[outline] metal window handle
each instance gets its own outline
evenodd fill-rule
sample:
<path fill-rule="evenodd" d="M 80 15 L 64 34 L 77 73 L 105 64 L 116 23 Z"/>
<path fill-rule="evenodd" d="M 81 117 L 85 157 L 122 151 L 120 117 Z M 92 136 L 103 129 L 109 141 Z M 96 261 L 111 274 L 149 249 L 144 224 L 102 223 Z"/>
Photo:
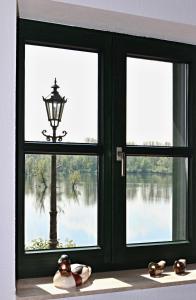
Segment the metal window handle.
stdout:
<path fill-rule="evenodd" d="M 122 150 L 122 147 L 117 147 L 116 150 L 116 161 L 120 161 L 121 163 L 121 176 L 124 177 L 125 175 L 125 154 Z"/>

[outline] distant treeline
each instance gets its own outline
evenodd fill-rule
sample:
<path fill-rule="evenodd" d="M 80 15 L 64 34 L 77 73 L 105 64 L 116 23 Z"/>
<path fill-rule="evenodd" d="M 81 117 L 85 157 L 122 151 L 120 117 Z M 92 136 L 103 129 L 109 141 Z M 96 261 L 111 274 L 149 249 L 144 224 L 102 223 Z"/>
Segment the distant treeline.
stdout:
<path fill-rule="evenodd" d="M 172 174 L 172 158 L 168 157 L 159 157 L 139 156 L 129 157 L 127 159 L 127 172 L 130 173 L 141 173 L 139 174 L 148 173 Z M 142 146 L 163 147 L 167 147 L 171 146 L 171 143 L 167 142 L 163 143 L 161 143 L 157 141 L 145 141 L 142 145 Z M 136 145 L 134 141 L 131 141 L 127 143 L 128 145 L 132 146 Z"/>
<path fill-rule="evenodd" d="M 149 173 L 172 174 L 172 158 L 168 157 L 160 157 L 132 156 L 128 156 L 126 165 L 127 169 L 127 173 Z M 98 161 L 97 157 L 93 156 L 81 155 L 57 155 L 57 176 L 59 175 L 70 176 L 73 172 L 88 173 L 96 173 L 98 168 Z M 44 182 L 50 176 L 51 170 L 51 155 L 43 155 L 27 154 L 25 162 L 25 176 L 37 176 Z"/>
<path fill-rule="evenodd" d="M 57 155 L 56 165 L 57 171 L 57 176 L 60 175 L 69 175 L 76 171 L 78 171 L 82 173 L 93 173 L 97 172 L 97 157 L 93 156 L 81 155 Z M 28 176 L 39 176 L 42 180 L 47 177 L 50 176 L 51 164 L 51 156 L 49 155 L 44 155 L 28 154 L 27 156 L 26 154 L 25 165 L 25 175 Z"/>
<path fill-rule="evenodd" d="M 157 173 L 168 174 L 172 173 L 172 158 L 166 157 L 156 157 L 136 156 L 132 157 L 130 155 L 127 159 L 127 173 Z M 96 173 L 98 168 L 98 160 L 96 156 L 84 155 L 57 155 L 57 174 L 64 175 L 64 176 L 69 175 L 76 171 L 82 173 Z M 50 169 L 51 165 L 50 163 L 51 159 L 51 155 L 45 155 L 27 154 L 25 162 L 25 176 L 39 176 L 42 181 L 46 180 L 47 177 L 50 176 Z M 147 141 L 143 143 L 143 146 L 170 146 L 169 142 L 162 143 L 155 141 Z M 92 138 L 86 138 L 86 143 L 96 143 L 96 140 Z M 128 145 L 135 145 L 134 142 L 128 142 Z"/>
<path fill-rule="evenodd" d="M 172 172 L 172 162 L 173 162 L 171 157 L 154 157 L 138 156 L 130 157 L 130 155 L 127 159 L 127 172 L 130 173 L 152 173 L 167 174 L 171 174 Z"/>

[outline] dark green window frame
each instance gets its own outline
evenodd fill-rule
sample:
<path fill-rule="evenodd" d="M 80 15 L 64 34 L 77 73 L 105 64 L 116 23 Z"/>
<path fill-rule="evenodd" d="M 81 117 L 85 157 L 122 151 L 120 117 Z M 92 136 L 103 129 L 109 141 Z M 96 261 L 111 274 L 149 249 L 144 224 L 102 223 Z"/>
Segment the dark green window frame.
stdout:
<path fill-rule="evenodd" d="M 193 135 L 196 130 L 196 123 L 193 118 L 196 111 L 196 90 L 194 82 L 196 75 L 196 52 L 194 46 L 171 42 L 130 36 L 126 35 L 71 27 L 25 20 L 20 19 L 18 23 L 17 81 L 17 159 L 16 174 L 17 186 L 16 195 L 17 199 L 16 208 L 17 214 L 16 227 L 17 267 L 16 274 L 18 278 L 53 275 L 56 269 L 56 262 L 61 253 L 69 253 L 73 261 L 79 261 L 91 265 L 94 271 L 101 271 L 140 267 L 146 267 L 150 260 L 166 259 L 168 264 L 172 264 L 175 258 L 182 257 L 187 257 L 188 262 L 194 262 L 196 258 L 195 250 L 196 244 L 196 222 L 194 216 L 196 209 L 195 197 L 196 193 L 194 178 L 196 178 L 195 157 L 196 140 Z M 33 251 L 25 254 L 24 246 L 24 154 L 80 154 L 97 155 L 99 159 L 98 227 L 98 246 L 68 250 Z M 98 127 L 98 144 L 79 144 L 28 142 L 24 142 L 24 60 L 25 54 L 24 50 L 25 44 L 39 45 L 97 52 L 99 56 L 98 111 L 99 116 Z M 116 163 L 116 146 L 122 146 L 127 156 L 137 155 L 150 156 L 188 157 L 189 164 L 188 209 L 187 236 L 187 241 L 165 243 L 153 243 L 137 245 L 126 245 L 126 179 L 120 176 L 120 165 Z M 166 61 L 187 63 L 189 69 L 188 84 L 189 88 L 188 101 L 188 147 L 152 147 L 126 146 L 126 59 L 128 55 L 137 57 L 154 59 Z"/>
<path fill-rule="evenodd" d="M 110 74 L 107 65 L 111 59 L 109 53 L 107 36 L 97 32 L 44 23 L 19 20 L 18 29 L 19 32 L 18 37 L 17 100 L 18 102 L 17 121 L 18 132 L 17 141 L 17 212 L 18 216 L 17 221 L 17 277 L 41 276 L 52 275 L 56 268 L 56 262 L 60 254 L 65 252 L 65 250 L 46 251 L 40 251 L 25 253 L 24 248 L 24 160 L 25 154 L 70 154 L 97 155 L 99 158 L 99 173 L 98 212 L 98 247 L 87 247 L 70 250 L 65 253 L 69 253 L 73 261 L 77 260 L 92 265 L 93 268 L 99 270 L 101 265 L 105 262 L 109 261 L 109 257 L 111 256 L 109 247 L 110 239 L 109 231 L 105 231 L 103 225 L 107 220 L 110 225 L 111 211 L 110 202 L 105 205 L 104 198 L 111 198 L 109 189 L 102 188 L 106 185 L 106 178 L 111 178 L 110 161 L 110 152 L 111 144 L 110 129 L 105 121 L 105 115 L 109 116 L 110 106 L 110 101 L 107 101 L 107 106 L 103 107 L 104 99 L 110 99 L 110 91 L 105 87 L 109 85 Z M 60 143 L 36 142 L 25 142 L 24 137 L 24 80 L 25 72 L 24 68 L 25 54 L 25 44 L 48 46 L 60 48 L 98 52 L 98 113 L 99 117 L 98 126 L 98 144 Z M 42 269 L 38 268 L 38 264 L 42 264 Z"/>
<path fill-rule="evenodd" d="M 127 156 L 135 156 L 140 155 L 142 156 L 188 157 L 188 171 L 189 183 L 188 187 L 187 228 L 187 240 L 183 241 L 153 243 L 137 245 L 126 245 L 126 189 L 126 180 L 120 177 L 120 166 L 115 163 L 115 157 L 112 163 L 115 165 L 114 178 L 114 185 L 115 189 L 114 198 L 113 215 L 118 215 L 119 217 L 114 224 L 113 230 L 120 233 L 113 242 L 114 261 L 120 264 L 127 258 L 130 262 L 131 267 L 142 267 L 147 266 L 147 262 L 154 260 L 158 260 L 162 257 L 166 260 L 168 264 L 172 265 L 176 257 L 187 257 L 188 262 L 195 261 L 194 246 L 196 242 L 194 238 L 196 225 L 194 221 L 195 202 L 194 201 L 195 190 L 193 185 L 194 171 L 194 150 L 195 144 L 193 132 L 194 124 L 194 117 L 193 113 L 195 104 L 193 100 L 195 95 L 194 79 L 195 69 L 195 47 L 186 45 L 158 40 L 132 37 L 123 35 L 115 38 L 113 42 L 115 46 L 114 61 L 114 72 L 118 85 L 114 86 L 113 91 L 113 95 L 116 106 L 114 112 L 114 124 L 121 124 L 121 130 L 116 132 L 113 142 L 113 152 L 119 144 L 122 146 L 124 151 Z M 187 119 L 187 133 L 188 145 L 185 147 L 158 147 L 136 146 L 130 146 L 126 145 L 126 119 L 123 117 L 126 116 L 126 58 L 129 56 L 157 60 L 176 63 L 182 63 L 187 64 L 189 69 L 188 80 Z M 118 196 L 115 200 L 115 195 L 123 195 L 121 204 L 119 205 Z M 121 110 L 121 114 L 115 113 Z M 117 253 L 121 253 L 120 257 Z"/>

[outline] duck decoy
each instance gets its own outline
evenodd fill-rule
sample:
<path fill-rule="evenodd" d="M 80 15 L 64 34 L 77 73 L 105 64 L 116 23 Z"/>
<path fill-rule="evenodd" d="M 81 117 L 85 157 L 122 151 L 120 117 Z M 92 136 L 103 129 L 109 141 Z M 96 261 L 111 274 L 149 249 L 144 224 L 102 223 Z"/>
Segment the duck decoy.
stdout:
<path fill-rule="evenodd" d="M 148 269 L 150 276 L 154 277 L 159 276 L 163 273 L 166 263 L 164 260 L 159 261 L 158 263 L 152 262 L 149 263 L 148 268 Z"/>
<path fill-rule="evenodd" d="M 173 269 L 176 274 L 180 275 L 184 273 L 185 273 L 186 269 L 186 259 L 181 259 L 177 260 L 174 262 Z"/>
<path fill-rule="evenodd" d="M 71 288 L 84 284 L 89 278 L 91 274 L 92 270 L 90 266 L 88 266 L 81 264 L 76 263 L 71 265 L 71 261 L 68 255 L 64 254 L 59 258 L 58 263 L 58 269 L 53 278 L 53 282 L 54 286 L 58 288 L 62 288 L 66 289 L 67 288 Z"/>

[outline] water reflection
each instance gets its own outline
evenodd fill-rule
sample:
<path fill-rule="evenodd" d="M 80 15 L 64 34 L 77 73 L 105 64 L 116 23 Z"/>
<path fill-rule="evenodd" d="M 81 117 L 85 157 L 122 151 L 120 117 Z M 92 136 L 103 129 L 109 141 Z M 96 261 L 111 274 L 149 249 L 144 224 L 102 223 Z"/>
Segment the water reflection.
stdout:
<path fill-rule="evenodd" d="M 127 174 L 127 239 L 128 243 L 146 241 L 171 239 L 172 219 L 172 176 L 156 174 L 149 175 Z M 57 197 L 58 219 L 58 238 L 61 243 L 67 238 L 72 240 L 79 246 L 96 245 L 97 241 L 97 177 L 95 173 L 80 173 L 80 180 L 74 188 L 71 179 L 69 175 L 58 174 L 57 179 Z M 41 238 L 48 239 L 49 223 L 50 180 L 40 183 L 40 179 L 36 176 L 26 176 L 25 187 L 25 238 L 27 245 L 31 240 Z M 162 210 L 167 211 L 167 214 L 163 221 Z"/>
<path fill-rule="evenodd" d="M 165 241 L 172 241 L 172 205 L 172 175 L 148 174 L 139 175 L 137 174 L 127 174 L 127 202 L 126 209 L 127 243 L 143 243 Z"/>
<path fill-rule="evenodd" d="M 58 174 L 57 179 L 57 209 L 58 213 L 57 218 L 58 240 L 62 243 L 66 240 L 72 240 L 78 246 L 97 245 L 97 175 L 94 173 L 80 173 L 80 181 L 74 185 L 69 175 Z M 50 192 L 50 182 L 47 178 L 46 185 L 36 176 L 26 176 L 25 185 L 25 243 L 26 245 L 30 244 L 32 240 L 40 238 L 48 241 L 49 223 L 49 214 Z"/>
<path fill-rule="evenodd" d="M 45 200 L 46 196 L 48 193 L 48 189 L 46 185 L 40 183 L 35 176 L 26 176 L 25 181 L 25 197 L 29 195 L 34 195 L 34 204 L 35 210 L 42 212 L 42 211 L 45 212 Z"/>
<path fill-rule="evenodd" d="M 61 175 L 57 176 L 57 203 L 61 204 L 65 196 L 68 203 L 73 202 L 79 203 L 85 206 L 91 206 L 96 204 L 97 198 L 97 177 L 94 173 L 92 174 L 81 174 L 81 179 L 77 185 L 73 186 L 69 176 Z M 47 179 L 47 185 L 40 183 L 39 179 L 35 176 L 26 176 L 25 181 L 25 196 L 33 195 L 34 202 L 34 206 L 36 210 L 45 211 L 45 202 L 46 198 L 50 197 L 50 183 Z M 83 195 L 81 195 L 81 190 L 83 190 Z"/>
<path fill-rule="evenodd" d="M 127 199 L 128 201 L 132 201 L 137 200 L 138 196 L 138 195 L 141 191 L 143 201 L 151 202 L 160 201 L 168 201 L 171 199 L 172 191 L 172 176 L 170 175 L 165 175 L 145 174 L 141 175 L 135 174 L 128 174 L 127 177 L 127 189 L 126 191 L 127 195 Z"/>

